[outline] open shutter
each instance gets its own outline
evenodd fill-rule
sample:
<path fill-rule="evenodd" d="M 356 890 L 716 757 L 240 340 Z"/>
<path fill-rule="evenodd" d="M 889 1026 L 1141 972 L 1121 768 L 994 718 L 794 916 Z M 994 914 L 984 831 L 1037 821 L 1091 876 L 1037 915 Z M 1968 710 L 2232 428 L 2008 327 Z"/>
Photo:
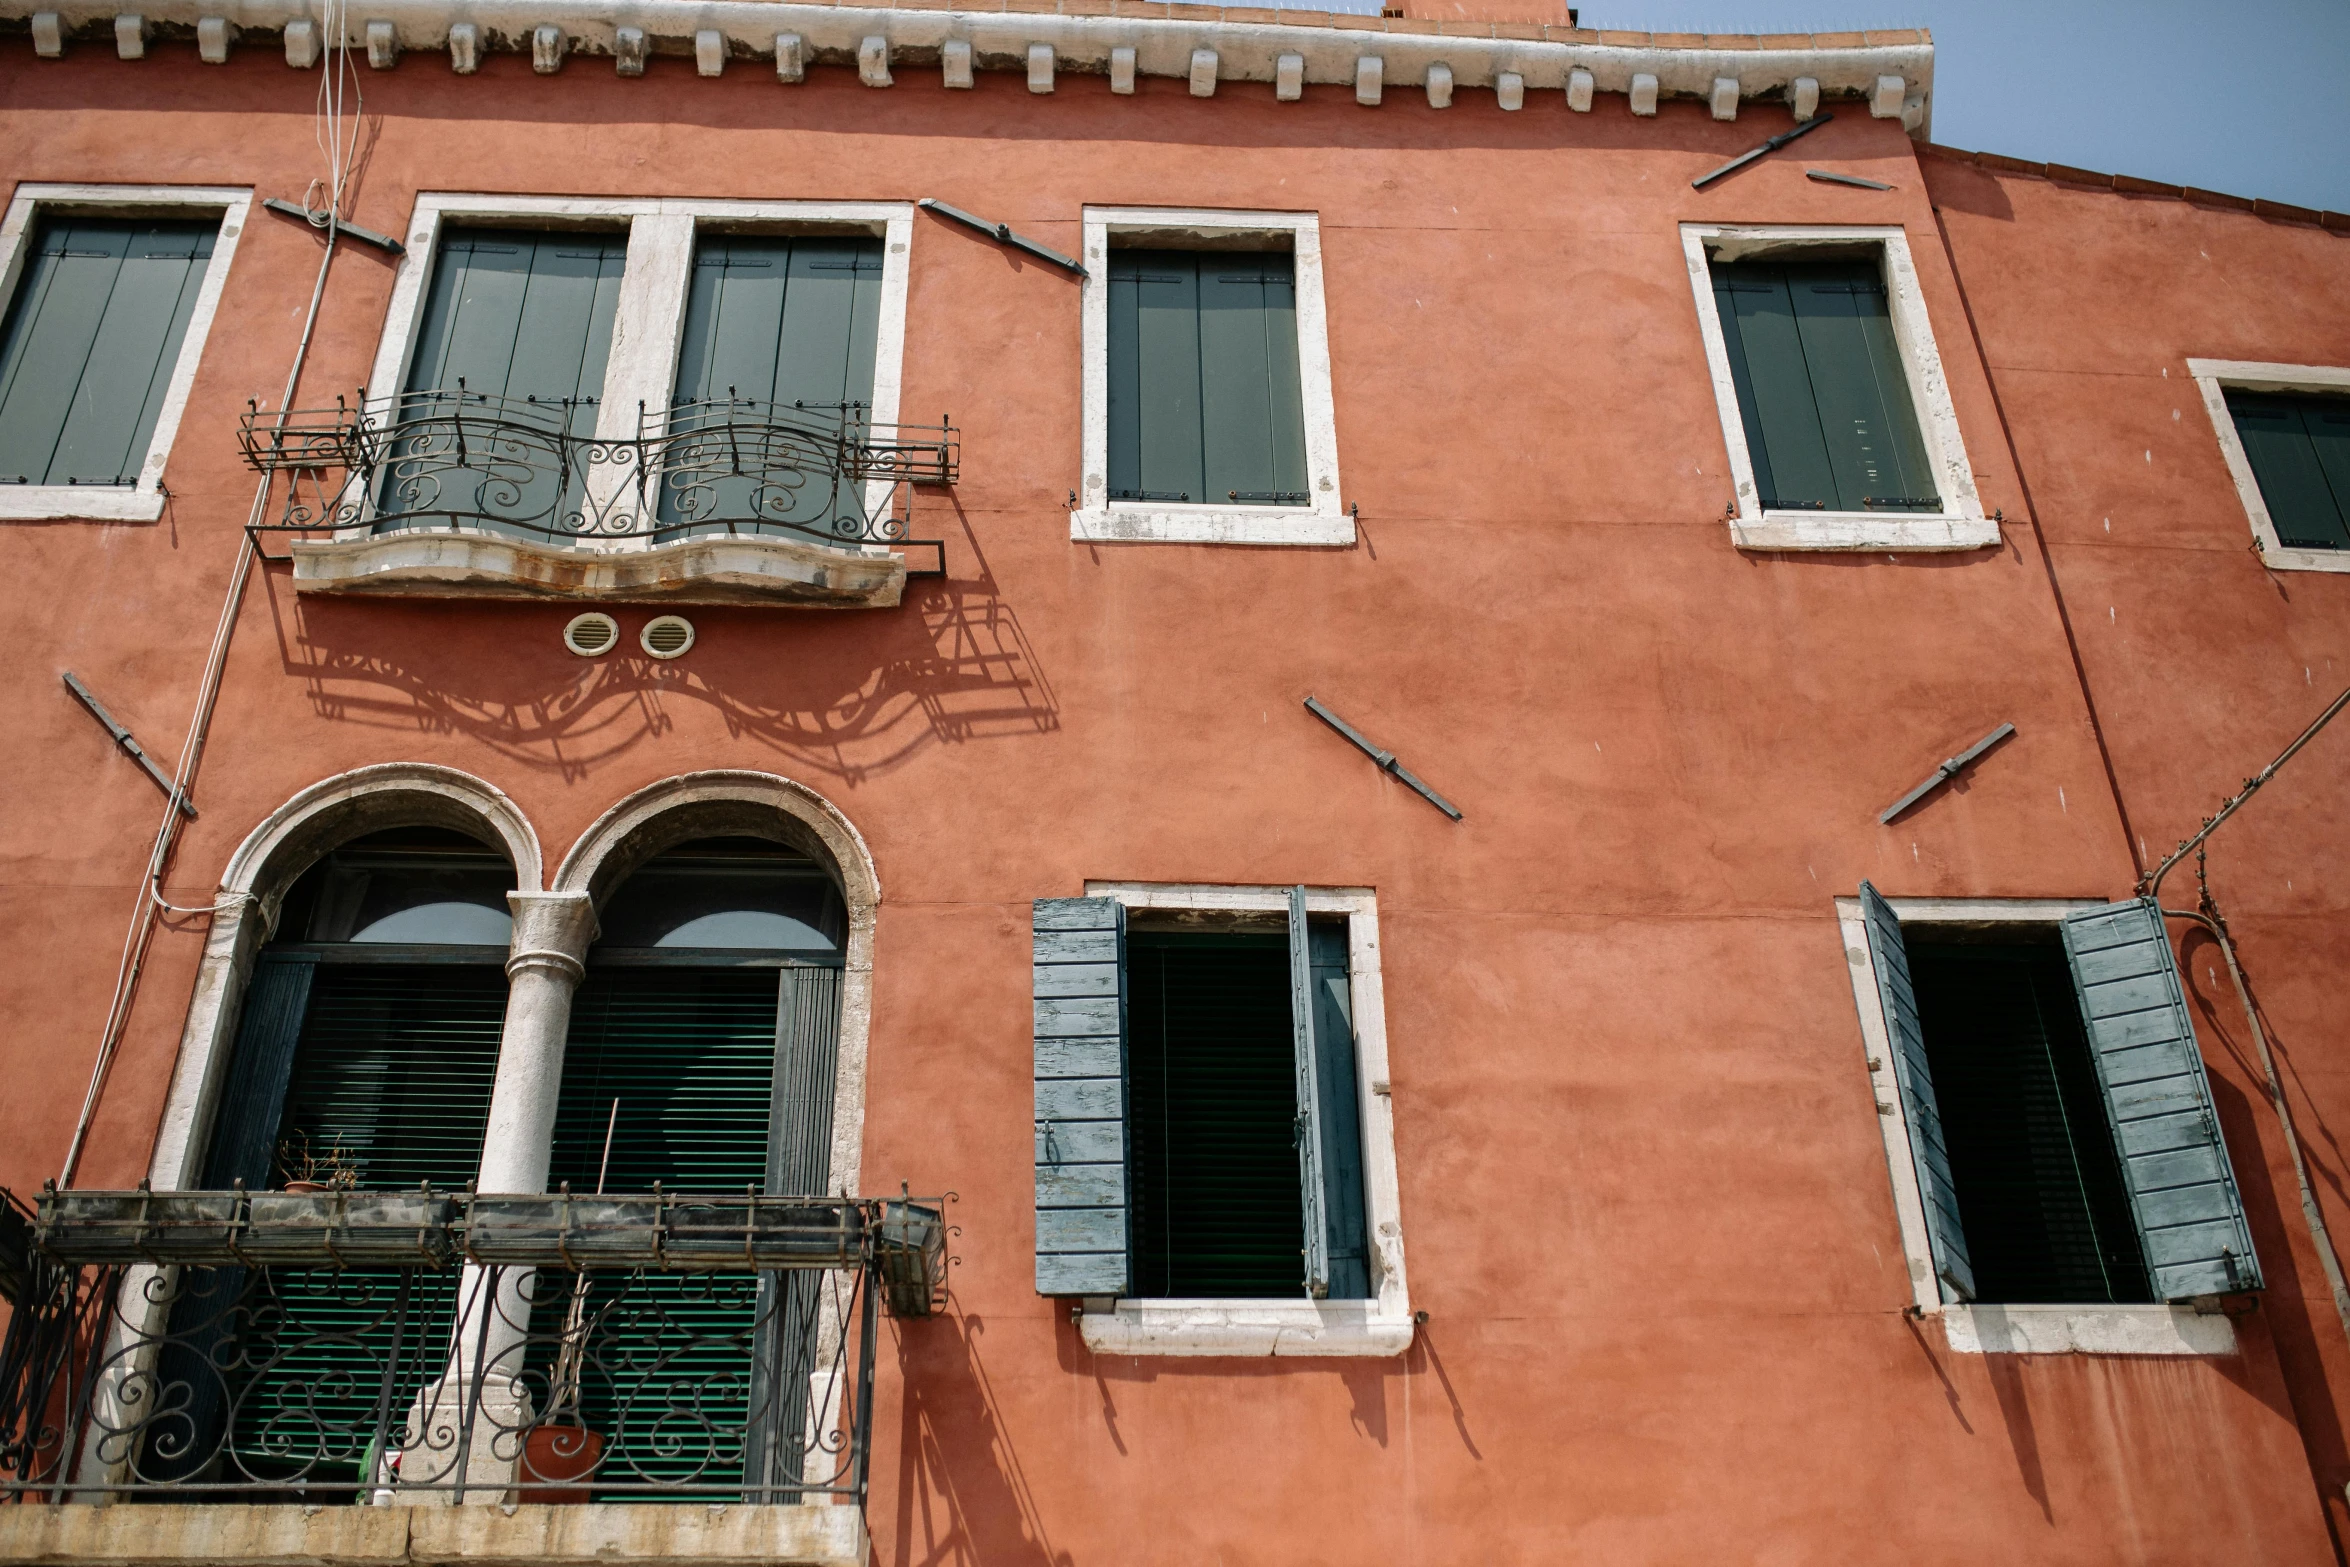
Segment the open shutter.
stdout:
<path fill-rule="evenodd" d="M 1313 1298 L 1326 1298 L 1330 1292 L 1329 1242 L 1323 1186 L 1322 1107 L 1319 1060 L 1314 1035 L 1314 1000 L 1304 887 L 1294 887 L 1290 891 L 1288 928 L 1297 1113 L 1295 1133 L 1300 1178 L 1306 1290 Z"/>
<path fill-rule="evenodd" d="M 1976 1293 L 1938 1107 L 1930 1076 L 1906 952 L 1897 916 L 1869 882 L 1859 886 L 1865 924 L 1916 1171 L 1927 1230 L 1938 1276 L 1962 1300 L 1972 1299 Z"/>
<path fill-rule="evenodd" d="M 222 1190 L 241 1180 L 248 1191 L 268 1190 L 272 1185 L 275 1143 L 295 1054 L 317 967 L 315 954 L 262 953 L 246 989 L 235 1049 L 215 1116 L 211 1147 L 200 1183 L 202 1190 Z"/>
<path fill-rule="evenodd" d="M 1368 1263 L 1368 1232 L 1355 1035 L 1352 1027 L 1348 930 L 1342 922 L 1308 926 L 1313 1028 L 1316 1054 L 1324 1208 L 1330 1299 L 1364 1299 L 1372 1295 Z"/>
<path fill-rule="evenodd" d="M 1125 957 L 1125 909 L 1112 899 L 1043 899 L 1033 909 L 1033 979 L 1036 1227 L 1036 1290 L 1045 1295 L 1120 1295 L 1130 1292 L 1130 1216 L 1127 1192 Z"/>
<path fill-rule="evenodd" d="M 2175 1300 L 2262 1287 L 2260 1272 L 2160 909 L 2151 898 L 2082 911 L 2062 921 L 2062 934 L 2154 1293 L 2159 1300 Z"/>
<path fill-rule="evenodd" d="M 815 1196 L 828 1190 L 836 1079 L 842 970 L 833 967 L 787 966 L 780 971 L 772 1109 L 768 1136 L 766 1193 Z M 758 1287 L 750 1426 L 745 1439 L 746 1500 L 773 1501 L 778 1495 L 761 1487 L 794 1487 L 805 1479 L 811 1380 L 817 1368 L 821 1298 L 827 1281 L 816 1271 L 762 1272 Z"/>

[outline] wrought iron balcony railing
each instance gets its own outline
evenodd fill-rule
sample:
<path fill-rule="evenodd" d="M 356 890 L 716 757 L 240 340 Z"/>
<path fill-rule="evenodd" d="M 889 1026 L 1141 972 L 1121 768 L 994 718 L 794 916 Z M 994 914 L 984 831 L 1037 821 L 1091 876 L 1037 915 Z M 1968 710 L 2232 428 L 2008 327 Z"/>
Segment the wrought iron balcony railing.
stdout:
<path fill-rule="evenodd" d="M 14 1305 L 0 1353 L 0 1499 L 134 1497 L 363 1504 L 422 1500 L 864 1502 L 879 1310 L 921 1317 L 944 1303 L 947 1228 L 941 1202 L 744 1195 L 494 1196 L 424 1190 L 413 1193 L 45 1192 L 13 1275 Z"/>
<path fill-rule="evenodd" d="M 240 423 L 240 446 L 250 466 L 290 480 L 279 519 L 254 532 L 335 537 L 421 530 L 489 532 L 561 545 L 594 545 L 631 540 L 665 543 L 705 535 L 772 536 L 841 547 L 941 548 L 938 541 L 912 538 L 914 487 L 954 484 L 959 470 L 959 432 L 951 425 L 877 424 L 862 405 L 782 405 L 732 398 L 637 410 L 631 435 L 598 435 L 599 409 L 594 401 L 510 399 L 468 391 L 461 380 L 455 389 L 414 392 L 315 409 L 265 412 L 250 404 Z"/>

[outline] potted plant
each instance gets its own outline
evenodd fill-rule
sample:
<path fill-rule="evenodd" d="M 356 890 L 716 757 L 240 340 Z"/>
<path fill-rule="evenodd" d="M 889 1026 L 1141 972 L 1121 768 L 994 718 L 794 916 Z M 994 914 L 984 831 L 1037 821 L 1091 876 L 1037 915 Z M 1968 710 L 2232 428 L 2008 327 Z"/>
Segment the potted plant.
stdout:
<path fill-rule="evenodd" d="M 603 1458 L 606 1436 L 585 1426 L 581 1398 L 589 1320 L 590 1275 L 582 1270 L 572 1276 L 561 1339 L 550 1378 L 547 1410 L 525 1434 L 521 1480 L 537 1483 L 538 1488 L 517 1493 L 521 1500 L 551 1503 L 588 1503 L 594 1497 L 586 1486 L 549 1486 L 545 1483 L 593 1477 Z M 604 1191 L 620 1100 L 612 1100 L 596 1190 L 599 1197 Z"/>
<path fill-rule="evenodd" d="M 338 1137 L 332 1148 L 322 1155 L 313 1153 L 306 1133 L 297 1132 L 294 1137 L 281 1142 L 277 1151 L 278 1164 L 285 1177 L 283 1190 L 290 1194 L 314 1195 L 337 1190 L 349 1191 L 357 1187 L 358 1171 L 356 1165 L 344 1150 Z"/>

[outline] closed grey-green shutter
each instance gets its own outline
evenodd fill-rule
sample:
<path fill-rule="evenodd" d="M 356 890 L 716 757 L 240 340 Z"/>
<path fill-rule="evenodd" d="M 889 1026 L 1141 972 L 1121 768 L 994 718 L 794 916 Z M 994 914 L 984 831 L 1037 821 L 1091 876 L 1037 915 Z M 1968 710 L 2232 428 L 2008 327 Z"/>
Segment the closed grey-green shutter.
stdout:
<path fill-rule="evenodd" d="M 0 340 L 0 483 L 128 485 L 139 475 L 208 265 L 218 229 L 217 220 L 166 222 L 80 219 L 45 223 L 38 228 Z"/>
<path fill-rule="evenodd" d="M 2280 543 L 2290 548 L 2350 549 L 2350 397 L 2298 397 L 2228 389 L 2226 401 Z"/>
<path fill-rule="evenodd" d="M 1109 275 L 1109 479 L 1112 498 L 1300 506 L 1309 504 L 1295 301 L 1294 259 L 1286 253 L 1146 251 L 1114 252 Z"/>
<path fill-rule="evenodd" d="M 257 960 L 245 994 L 236 1043 L 215 1116 L 211 1146 L 200 1184 L 203 1190 L 224 1190 L 240 1180 L 249 1191 L 271 1189 L 277 1133 L 317 964 L 316 954 L 263 952 Z"/>
<path fill-rule="evenodd" d="M 687 431 L 727 418 L 723 404 L 773 405 L 787 419 L 798 405 L 823 420 L 838 417 L 853 429 L 870 419 L 884 256 L 880 240 L 838 237 L 713 234 L 698 241 L 675 387 L 676 427 Z M 660 514 L 663 523 L 689 524 L 703 517 L 760 517 L 769 522 L 822 527 L 862 506 L 854 482 L 843 479 L 837 489 L 813 483 L 788 499 L 767 490 L 754 494 L 759 478 L 710 475 L 702 453 L 689 450 L 696 471 L 672 476 L 663 486 Z M 765 418 L 765 407 L 744 408 L 742 418 Z"/>
<path fill-rule="evenodd" d="M 1114 899 L 1038 899 L 1033 906 L 1033 981 L 1036 1231 L 1036 1290 L 1045 1295 L 1119 1295 L 1129 1293 L 1131 1238 L 1127 1191 L 1125 909 Z"/>
<path fill-rule="evenodd" d="M 1716 262 L 1712 270 L 1717 304 L 1760 497 L 1765 507 L 1910 512 L 1939 509 L 1938 492 L 1893 332 L 1883 280 L 1874 266 L 1864 263 L 1777 264 Z"/>
<path fill-rule="evenodd" d="M 1906 951 L 1897 916 L 1869 882 L 1859 886 L 1865 925 L 1918 1182 L 1935 1268 L 1944 1285 L 1961 1300 L 1972 1300 L 1977 1293 L 1929 1067 Z"/>
<path fill-rule="evenodd" d="M 2163 1301 L 2261 1288 L 2261 1274 L 2160 909 L 2150 897 L 2067 915 L 2062 932 L 2154 1294 Z"/>
<path fill-rule="evenodd" d="M 467 403 L 483 397 L 508 403 L 505 414 L 583 439 L 595 432 L 626 253 L 626 236 L 451 228 L 441 240 L 406 383 L 408 415 L 441 419 L 457 411 L 460 384 Z M 378 503 L 388 526 L 400 519 L 501 529 L 501 518 L 561 528 L 567 508 L 576 510 L 584 489 L 581 475 L 545 469 L 522 476 L 513 466 L 443 467 L 453 459 L 436 448 L 425 483 L 403 472 L 399 460 L 416 455 L 413 442 L 399 444 Z M 555 462 L 554 448 L 531 447 L 528 460 L 536 466 Z"/>
<path fill-rule="evenodd" d="M 767 1192 L 781 1195 L 819 1195 L 827 1191 L 835 1098 L 842 971 L 836 968 L 792 966 L 781 970 L 776 1026 L 775 1083 L 768 1141 Z M 746 1437 L 746 1486 L 785 1488 L 753 1499 L 786 1499 L 790 1488 L 806 1478 L 807 1419 L 819 1340 L 819 1315 L 827 1281 L 816 1272 L 762 1273 L 757 1302 L 759 1332 L 753 1374 L 752 1409 L 778 1411 L 772 1421 L 753 1420 Z"/>
<path fill-rule="evenodd" d="M 1317 1055 L 1318 1117 L 1322 1151 L 1322 1195 L 1329 1299 L 1358 1299 L 1372 1296 L 1368 1259 L 1368 1230 L 1356 1045 L 1352 1022 L 1348 927 L 1342 922 L 1325 922 L 1308 925 L 1313 1034 Z"/>
<path fill-rule="evenodd" d="M 1324 1191 L 1323 1112 L 1320 1055 L 1315 1035 L 1316 1010 L 1304 887 L 1292 887 L 1288 902 L 1288 940 L 1291 989 L 1291 1019 L 1295 1064 L 1296 1110 L 1295 1137 L 1299 1169 L 1303 1228 L 1302 1245 L 1306 1293 L 1318 1299 L 1330 1294 L 1329 1238 Z"/>

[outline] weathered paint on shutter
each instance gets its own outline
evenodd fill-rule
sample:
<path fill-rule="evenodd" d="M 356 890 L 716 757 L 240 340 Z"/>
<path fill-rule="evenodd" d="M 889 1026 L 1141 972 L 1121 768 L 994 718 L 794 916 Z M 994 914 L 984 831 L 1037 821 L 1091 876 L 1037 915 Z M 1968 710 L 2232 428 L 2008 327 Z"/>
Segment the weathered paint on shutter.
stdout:
<path fill-rule="evenodd" d="M 1125 963 L 1125 908 L 1114 899 L 1037 899 L 1033 909 L 1033 982 L 1036 1226 L 1036 1290 L 1045 1295 L 1116 1295 L 1129 1293 L 1131 1240 L 1127 1184 Z"/>
<path fill-rule="evenodd" d="M 1317 1056 L 1325 1222 L 1330 1299 L 1360 1299 L 1372 1296 L 1368 1259 L 1368 1230 L 1356 1046 L 1352 1023 L 1348 928 L 1342 921 L 1309 924 L 1313 1027 Z"/>
<path fill-rule="evenodd" d="M 2350 549 L 2350 398 L 2301 398 L 2228 389 L 2226 401 L 2280 543 L 2295 548 Z"/>
<path fill-rule="evenodd" d="M 1927 1059 L 1906 953 L 1897 916 L 1869 882 L 1860 885 L 1860 899 L 1916 1171 L 1935 1268 L 1947 1289 L 1963 1301 L 1974 1298 L 1976 1290 Z"/>
<path fill-rule="evenodd" d="M 1207 501 L 1248 504 L 1303 504 L 1307 486 L 1298 362 L 1293 257 L 1280 253 L 1210 253 L 1194 257 L 1199 273 L 1199 353 L 1201 388 L 1203 487 Z"/>
<path fill-rule="evenodd" d="M 1893 511 L 1931 510 L 1939 496 L 1892 330 L 1882 279 L 1868 264 L 1715 263 L 1714 289 L 1760 496 L 1766 507 Z"/>
<path fill-rule="evenodd" d="M 765 1190 L 774 1194 L 821 1194 L 828 1189 L 837 1061 L 842 970 L 830 967 L 792 966 L 781 969 L 775 1031 L 776 1051 Z M 751 1409 L 778 1411 L 774 1422 L 753 1421 L 746 1438 L 746 1484 L 792 1485 L 804 1478 L 807 1415 L 818 1346 L 817 1326 L 825 1280 L 814 1272 L 762 1273 L 756 1303 L 761 1331 L 755 1352 Z"/>
<path fill-rule="evenodd" d="M 2261 1287 L 2261 1275 L 2169 940 L 2156 902 L 2142 899 L 2075 913 L 2062 922 L 2063 937 L 2155 1296 L 2166 1301 Z"/>
<path fill-rule="evenodd" d="M 840 237 L 725 235 L 707 235 L 698 242 L 673 401 L 680 407 L 737 400 L 791 409 L 797 403 L 828 419 L 838 406 L 856 404 L 869 409 L 873 393 L 883 257 L 880 241 Z M 754 505 L 755 478 L 716 480 L 716 493 L 696 500 L 722 516 L 764 515 L 782 523 L 821 524 L 861 504 L 854 481 L 843 480 L 837 490 L 806 486 L 786 511 L 775 511 L 771 492 Z M 685 521 L 678 491 L 665 485 L 660 506 L 663 521 Z M 839 416 L 853 425 L 870 416 L 843 410 Z M 680 427 L 692 428 L 696 416 L 687 413 Z"/>
<path fill-rule="evenodd" d="M 1295 1138 L 1299 1169 L 1303 1231 L 1304 1280 L 1307 1293 L 1318 1299 L 1330 1293 L 1329 1239 L 1324 1191 L 1323 1098 L 1319 1082 L 1321 1066 L 1315 1035 L 1315 1001 L 1304 886 L 1294 886 L 1288 898 L 1288 939 L 1296 1095 Z"/>
<path fill-rule="evenodd" d="M 83 220 L 43 225 L 37 234 L 0 346 L 0 482 L 129 484 L 138 477 L 213 248 L 218 223 Z"/>
<path fill-rule="evenodd" d="M 199 1185 L 206 1190 L 222 1190 L 241 1180 L 249 1191 L 271 1189 L 277 1133 L 317 965 L 316 954 L 263 952 L 258 959 L 245 993 L 237 1038 L 215 1117 L 210 1151 Z"/>
<path fill-rule="evenodd" d="M 1113 498 L 1198 502 L 1206 499 L 1202 465 L 1198 263 L 1195 256 L 1182 252 L 1114 251 L 1110 271 L 1109 323 L 1110 481 Z"/>

